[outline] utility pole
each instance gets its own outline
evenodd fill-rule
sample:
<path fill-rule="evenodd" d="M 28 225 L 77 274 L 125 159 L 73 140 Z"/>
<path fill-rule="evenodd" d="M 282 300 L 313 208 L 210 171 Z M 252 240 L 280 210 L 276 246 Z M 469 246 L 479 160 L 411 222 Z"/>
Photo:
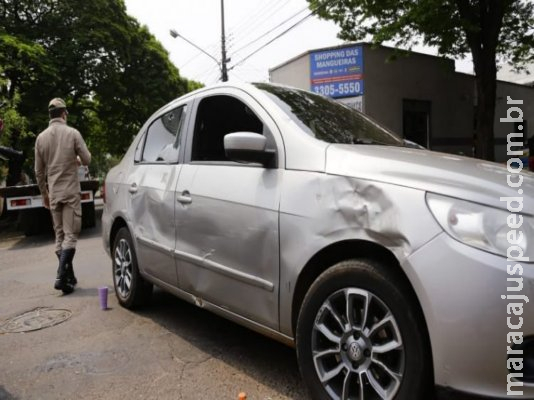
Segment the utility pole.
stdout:
<path fill-rule="evenodd" d="M 194 47 L 209 57 L 213 60 L 219 65 L 221 72 L 221 81 L 226 82 L 228 81 L 228 71 L 227 64 L 232 59 L 227 58 L 226 47 L 225 27 L 224 8 L 224 0 L 221 0 L 221 44 L 222 58 L 220 63 L 217 59 L 197 45 L 186 38 L 173 29 L 170 30 L 170 35 L 174 38 L 180 37 Z"/>
<path fill-rule="evenodd" d="M 228 81 L 228 77 L 227 62 L 226 50 L 225 35 L 225 29 L 224 6 L 224 0 L 221 0 L 221 32 L 222 30 L 221 43 L 222 56 L 221 65 L 221 80 L 224 82 Z"/>

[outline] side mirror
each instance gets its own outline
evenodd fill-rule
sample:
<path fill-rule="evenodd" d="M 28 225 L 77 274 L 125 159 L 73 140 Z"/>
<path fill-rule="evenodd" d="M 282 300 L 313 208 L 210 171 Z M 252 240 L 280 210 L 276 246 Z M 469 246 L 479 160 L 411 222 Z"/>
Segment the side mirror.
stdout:
<path fill-rule="evenodd" d="M 266 166 L 270 163 L 274 156 L 275 152 L 267 149 L 267 141 L 266 137 L 258 133 L 246 132 L 236 132 L 224 135 L 224 145 L 226 157 L 234 161 L 244 163 L 259 163 Z"/>

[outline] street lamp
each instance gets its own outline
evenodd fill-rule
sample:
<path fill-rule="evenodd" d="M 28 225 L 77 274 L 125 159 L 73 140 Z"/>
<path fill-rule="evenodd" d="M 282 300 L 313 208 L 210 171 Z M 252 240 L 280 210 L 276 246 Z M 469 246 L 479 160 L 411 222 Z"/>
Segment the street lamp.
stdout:
<path fill-rule="evenodd" d="M 214 57 L 210 54 L 189 40 L 182 35 L 179 34 L 176 30 L 172 29 L 170 31 L 170 35 L 174 38 L 180 37 L 180 38 L 184 40 L 197 49 L 209 57 L 216 62 L 219 66 L 220 67 L 221 66 L 219 61 Z"/>
<path fill-rule="evenodd" d="M 224 0 L 221 0 L 221 47 L 222 59 L 220 62 L 214 57 L 192 42 L 183 36 L 179 34 L 176 30 L 172 29 L 170 31 L 170 35 L 174 38 L 180 37 L 181 38 L 200 51 L 215 61 L 219 67 L 221 72 L 221 80 L 224 82 L 228 81 L 228 72 L 227 63 L 231 60 L 227 58 L 226 49 L 225 27 L 224 10 Z"/>

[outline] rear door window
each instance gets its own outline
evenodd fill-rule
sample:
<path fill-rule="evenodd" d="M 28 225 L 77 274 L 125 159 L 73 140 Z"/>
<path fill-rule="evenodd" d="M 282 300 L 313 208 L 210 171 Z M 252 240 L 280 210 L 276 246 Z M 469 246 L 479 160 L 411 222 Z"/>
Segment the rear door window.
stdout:
<path fill-rule="evenodd" d="M 166 113 L 155 120 L 147 129 L 145 143 L 141 161 L 148 163 L 177 163 L 180 149 L 180 135 L 183 125 L 185 114 L 185 106 L 181 106 Z"/>

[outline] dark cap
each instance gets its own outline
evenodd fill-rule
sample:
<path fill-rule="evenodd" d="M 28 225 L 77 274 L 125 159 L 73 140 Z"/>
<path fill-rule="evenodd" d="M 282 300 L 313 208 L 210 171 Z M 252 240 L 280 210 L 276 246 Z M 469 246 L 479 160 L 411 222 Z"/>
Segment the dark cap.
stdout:
<path fill-rule="evenodd" d="M 48 109 L 50 111 L 58 109 L 66 109 L 66 104 L 64 100 L 60 98 L 55 98 L 51 100 L 49 104 Z"/>

